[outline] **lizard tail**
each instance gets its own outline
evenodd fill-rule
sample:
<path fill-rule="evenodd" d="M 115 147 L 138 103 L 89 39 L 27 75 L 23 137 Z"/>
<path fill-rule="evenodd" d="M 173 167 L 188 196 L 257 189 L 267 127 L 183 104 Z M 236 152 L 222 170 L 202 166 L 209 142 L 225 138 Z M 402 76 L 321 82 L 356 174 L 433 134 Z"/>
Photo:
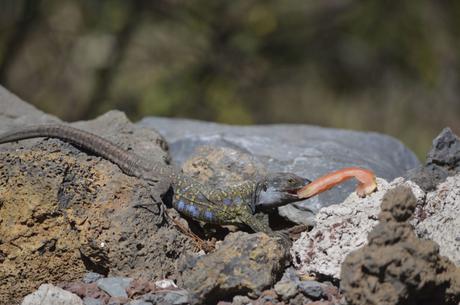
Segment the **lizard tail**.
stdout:
<path fill-rule="evenodd" d="M 107 140 L 95 134 L 62 124 L 48 124 L 44 125 L 37 125 L 14 130 L 0 134 L 0 144 L 10 142 L 26 139 L 41 137 L 57 138 L 76 145 L 82 148 L 106 159 L 118 165 L 124 173 L 133 176 L 141 176 L 141 173 L 149 169 L 146 162 L 142 157 L 138 156 L 131 152 L 128 152 Z"/>

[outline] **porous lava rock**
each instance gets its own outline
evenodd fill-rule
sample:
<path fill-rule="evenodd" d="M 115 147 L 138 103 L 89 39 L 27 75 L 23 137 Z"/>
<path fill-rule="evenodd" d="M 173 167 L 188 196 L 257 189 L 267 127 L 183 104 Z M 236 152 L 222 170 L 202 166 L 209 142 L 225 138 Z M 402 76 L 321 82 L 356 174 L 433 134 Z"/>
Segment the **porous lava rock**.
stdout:
<path fill-rule="evenodd" d="M 341 277 L 341 287 L 345 294 L 346 299 L 351 305 L 366 304 L 385 305 L 408 304 L 457 304 L 460 300 L 460 270 L 451 261 L 440 255 L 438 245 L 432 241 L 418 239 L 408 221 L 416 207 L 416 199 L 409 187 L 399 186 L 386 193 L 383 200 L 379 217 L 379 224 L 369 233 L 367 245 L 351 253 L 345 260 L 342 266 Z"/>
<path fill-rule="evenodd" d="M 215 251 L 205 256 L 196 256 L 188 255 L 180 259 L 178 266 L 180 277 L 178 283 L 180 287 L 184 287 L 192 293 L 192 304 L 212 304 L 239 294 L 258 294 L 263 290 L 273 285 L 283 272 L 288 256 L 288 251 L 277 241 L 263 233 L 249 234 L 242 232 L 237 232 L 228 235 Z"/>
<path fill-rule="evenodd" d="M 323 208 L 316 216 L 316 225 L 312 230 L 302 233 L 300 237 L 293 245 L 291 252 L 294 264 L 299 271 L 306 274 L 314 274 L 321 277 L 340 279 L 340 274 L 341 264 L 349 253 L 361 247 L 367 243 L 367 235 L 378 222 L 378 216 L 382 199 L 388 190 L 398 185 L 403 184 L 412 188 L 417 195 L 418 202 L 422 204 L 425 194 L 415 183 L 409 182 L 404 182 L 401 177 L 389 183 L 382 179 L 378 178 L 377 182 L 378 186 L 377 192 L 371 194 L 365 198 L 361 198 L 355 193 L 350 194 L 348 198 L 341 204 L 333 205 Z"/>
<path fill-rule="evenodd" d="M 433 141 L 432 147 L 428 154 L 424 165 L 408 171 L 406 175 L 407 178 L 415 182 L 426 192 L 435 190 L 438 184 L 446 180 L 447 177 L 460 173 L 460 139 L 450 128 L 446 127 L 441 132 Z"/>
<path fill-rule="evenodd" d="M 443 182 L 438 185 L 435 191 L 427 193 L 425 203 L 417 206 L 415 217 L 411 220 L 411 224 L 415 226 L 415 232 L 419 238 L 433 240 L 440 246 L 440 254 L 446 256 L 460 268 L 460 174 L 457 175 L 448 178 Z"/>
<path fill-rule="evenodd" d="M 195 249 L 189 239 L 167 223 L 162 226 L 156 226 L 162 218 L 149 210 L 157 209 L 152 203 L 151 196 L 158 198 L 161 191 L 149 186 L 142 180 L 123 174 L 119 168 L 111 162 L 85 152 L 69 144 L 56 139 L 45 139 L 41 138 L 0 145 L 0 303 L 14 304 L 16 300 L 37 288 L 42 283 L 53 283 L 78 279 L 89 269 L 107 275 L 129 275 L 135 278 L 140 276 L 155 279 L 175 276 L 175 261 L 181 254 Z M 110 140 L 126 149 L 131 150 L 159 162 L 165 162 L 168 158 L 163 138 L 152 131 L 134 127 L 121 112 L 112 111 L 92 121 L 74 123 L 76 127 L 90 131 Z M 56 118 L 44 114 L 0 88 L 0 133 L 25 124 L 56 122 Z M 144 205 L 150 209 L 136 208 L 135 205 Z"/>

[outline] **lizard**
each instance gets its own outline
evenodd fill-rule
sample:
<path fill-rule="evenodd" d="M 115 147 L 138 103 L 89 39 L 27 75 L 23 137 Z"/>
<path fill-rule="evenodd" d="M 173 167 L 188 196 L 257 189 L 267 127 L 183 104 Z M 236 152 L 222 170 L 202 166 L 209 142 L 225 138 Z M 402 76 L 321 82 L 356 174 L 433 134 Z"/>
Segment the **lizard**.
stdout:
<path fill-rule="evenodd" d="M 163 163 L 149 161 L 134 152 L 125 150 L 113 143 L 95 134 L 63 124 L 43 124 L 23 127 L 6 132 L 0 135 L 0 144 L 38 137 L 56 138 L 75 145 L 116 164 L 124 174 L 136 177 L 145 181 L 151 186 L 159 186 L 164 191 L 172 189 L 172 206 L 181 214 L 192 219 L 218 225 L 229 225 L 246 226 L 255 232 L 263 232 L 271 236 L 279 236 L 283 234 L 272 231 L 268 224 L 255 216 L 256 207 L 275 207 L 302 200 L 297 194 L 297 191 L 312 181 L 292 173 L 271 173 L 257 179 L 248 180 L 224 189 L 211 187 L 197 181 L 174 166 Z M 154 198 L 155 202 L 161 205 L 161 199 Z"/>

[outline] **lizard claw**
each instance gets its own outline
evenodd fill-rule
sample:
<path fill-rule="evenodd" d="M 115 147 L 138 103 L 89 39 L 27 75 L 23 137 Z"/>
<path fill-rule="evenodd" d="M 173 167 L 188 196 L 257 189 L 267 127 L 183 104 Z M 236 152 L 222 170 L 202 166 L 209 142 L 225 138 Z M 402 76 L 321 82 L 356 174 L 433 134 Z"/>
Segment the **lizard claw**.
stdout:
<path fill-rule="evenodd" d="M 152 195 L 151 197 L 153 202 L 152 203 L 144 204 L 136 204 L 132 207 L 137 208 L 144 208 L 153 213 L 156 215 L 160 216 L 160 220 L 154 223 L 158 226 L 162 225 L 166 222 L 165 209 L 164 205 L 162 201 L 156 201 L 154 197 Z M 158 211 L 155 211 L 149 208 L 153 205 L 158 207 Z"/>

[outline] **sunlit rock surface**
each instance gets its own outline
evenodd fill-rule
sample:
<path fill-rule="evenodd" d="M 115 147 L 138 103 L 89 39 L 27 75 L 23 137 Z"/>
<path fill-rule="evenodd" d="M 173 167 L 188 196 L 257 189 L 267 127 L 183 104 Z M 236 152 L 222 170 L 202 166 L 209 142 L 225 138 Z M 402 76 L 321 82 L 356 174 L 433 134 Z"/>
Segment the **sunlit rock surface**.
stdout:
<path fill-rule="evenodd" d="M 301 237 L 295 242 L 291 250 L 293 258 L 294 264 L 302 273 L 309 274 L 311 273 L 332 278 L 339 279 L 341 266 L 347 255 L 367 243 L 367 239 L 368 233 L 378 224 L 378 216 L 382 199 L 387 191 L 395 186 L 403 184 L 413 188 L 421 204 L 425 194 L 418 186 L 413 183 L 403 181 L 402 177 L 389 183 L 382 179 L 378 179 L 378 191 L 365 198 L 360 198 L 353 192 L 343 203 L 326 207 L 320 210 L 316 217 L 316 226 L 310 231 L 302 233 Z"/>
<path fill-rule="evenodd" d="M 180 166 L 193 155 L 199 146 L 223 147 L 233 149 L 249 155 L 262 165 L 263 170 L 271 172 L 292 172 L 312 180 L 332 171 L 349 166 L 359 166 L 372 169 L 378 176 L 390 181 L 397 177 L 404 175 L 407 170 L 419 166 L 419 162 L 413 153 L 400 142 L 392 137 L 380 134 L 301 125 L 234 126 L 183 119 L 175 119 L 148 117 L 139 122 L 138 125 L 159 131 L 168 141 L 173 161 Z M 354 189 L 356 182 L 348 182 L 338 186 L 330 191 L 308 200 L 280 208 L 280 214 L 297 223 L 312 224 L 314 220 L 314 216 L 321 207 L 342 202 Z"/>
<path fill-rule="evenodd" d="M 434 241 L 418 239 L 407 219 L 412 216 L 417 204 L 417 201 L 410 188 L 401 185 L 385 193 L 382 204 L 382 211 L 379 215 L 379 224 L 369 233 L 368 244 L 348 255 L 342 266 L 341 279 L 341 286 L 349 303 L 354 305 L 377 304 L 385 305 L 408 304 L 447 304 L 456 305 L 460 300 L 460 268 L 439 253 L 439 247 Z"/>
<path fill-rule="evenodd" d="M 189 239 L 168 222 L 160 227 L 155 224 L 161 221 L 159 216 L 143 208 L 134 208 L 135 204 L 152 205 L 151 195 L 156 191 L 144 181 L 123 174 L 117 166 L 104 159 L 85 152 L 69 144 L 56 139 L 45 139 L 41 138 L 0 145 L 0 265 L 0 303 L 13 300 L 30 292 L 40 284 L 78 279 L 88 270 L 111 275 L 130 275 L 157 279 L 175 273 L 175 261 L 180 255 L 194 248 Z M 134 127 L 121 112 L 110 112 L 92 121 L 75 123 L 74 126 L 99 134 L 126 149 L 131 149 L 161 163 L 168 158 L 161 137 L 153 131 Z M 43 113 L 0 88 L 0 132 L 24 125 L 58 121 Z"/>

